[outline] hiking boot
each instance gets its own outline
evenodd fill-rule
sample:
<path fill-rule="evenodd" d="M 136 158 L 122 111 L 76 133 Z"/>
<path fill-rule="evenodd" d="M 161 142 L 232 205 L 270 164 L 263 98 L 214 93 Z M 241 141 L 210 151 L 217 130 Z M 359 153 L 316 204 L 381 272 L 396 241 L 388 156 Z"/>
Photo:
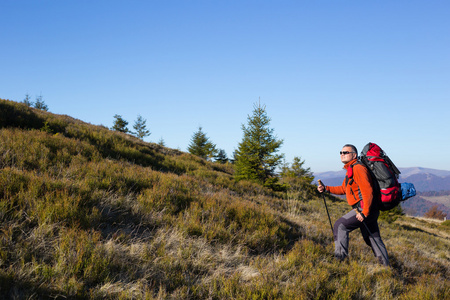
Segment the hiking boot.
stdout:
<path fill-rule="evenodd" d="M 344 262 L 349 260 L 345 258 L 348 258 L 342 255 L 336 254 L 335 253 L 334 258 L 340 262 Z"/>
<path fill-rule="evenodd" d="M 389 263 L 385 263 L 383 259 L 384 258 L 380 256 L 376 258 L 378 259 L 378 264 L 388 267 L 389 267 Z"/>

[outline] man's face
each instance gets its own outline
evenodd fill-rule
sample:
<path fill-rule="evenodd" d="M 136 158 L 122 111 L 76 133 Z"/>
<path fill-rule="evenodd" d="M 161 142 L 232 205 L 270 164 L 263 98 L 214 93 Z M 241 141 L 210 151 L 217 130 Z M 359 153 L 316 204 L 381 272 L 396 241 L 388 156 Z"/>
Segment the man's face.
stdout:
<path fill-rule="evenodd" d="M 341 156 L 341 162 L 345 164 L 349 162 L 357 157 L 357 153 L 354 153 L 351 147 L 343 147 L 341 151 L 340 158 Z"/>

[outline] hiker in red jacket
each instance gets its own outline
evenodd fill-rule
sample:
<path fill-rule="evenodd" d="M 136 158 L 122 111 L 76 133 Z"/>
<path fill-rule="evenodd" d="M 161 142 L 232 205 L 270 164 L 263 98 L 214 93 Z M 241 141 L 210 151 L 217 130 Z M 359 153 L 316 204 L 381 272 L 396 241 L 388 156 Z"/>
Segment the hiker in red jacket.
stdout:
<path fill-rule="evenodd" d="M 344 260 L 348 255 L 349 233 L 355 229 L 360 228 L 364 241 L 371 247 L 374 254 L 380 263 L 387 266 L 389 265 L 388 255 L 384 244 L 381 238 L 379 228 L 377 221 L 379 215 L 379 211 L 373 199 L 372 179 L 365 166 L 357 162 L 357 150 L 355 146 L 346 143 L 340 153 L 341 160 L 347 172 L 344 180 L 342 186 L 328 186 L 318 185 L 318 191 L 321 192 L 327 191 L 333 194 L 344 195 L 345 193 L 348 204 L 352 206 L 353 210 L 346 214 L 336 221 L 333 232 L 335 244 L 335 257 L 340 260 Z M 368 226 L 364 226 L 363 222 Z"/>

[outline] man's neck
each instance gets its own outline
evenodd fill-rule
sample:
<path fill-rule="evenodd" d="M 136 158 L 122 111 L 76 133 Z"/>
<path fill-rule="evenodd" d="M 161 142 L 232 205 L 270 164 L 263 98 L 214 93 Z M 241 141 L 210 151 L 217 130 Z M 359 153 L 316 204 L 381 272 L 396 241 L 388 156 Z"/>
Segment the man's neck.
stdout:
<path fill-rule="evenodd" d="M 357 158 L 354 159 L 349 162 L 345 164 L 343 168 L 346 169 L 350 166 L 354 164 L 357 160 Z"/>

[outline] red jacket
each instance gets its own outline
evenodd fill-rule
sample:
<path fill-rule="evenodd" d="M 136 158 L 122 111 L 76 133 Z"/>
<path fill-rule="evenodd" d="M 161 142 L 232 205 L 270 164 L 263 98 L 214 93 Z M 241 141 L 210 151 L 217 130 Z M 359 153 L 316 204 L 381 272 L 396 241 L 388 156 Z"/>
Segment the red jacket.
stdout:
<path fill-rule="evenodd" d="M 352 206 L 356 204 L 360 201 L 362 212 L 366 217 L 369 216 L 370 210 L 371 205 L 373 200 L 373 195 L 372 182 L 371 177 L 366 167 L 361 164 L 354 164 L 357 160 L 356 158 L 345 165 L 343 168 L 347 170 L 346 178 L 341 186 L 326 186 L 326 190 L 333 194 L 344 195 L 345 193 L 348 204 Z M 347 178 L 353 178 L 349 180 L 347 185 L 346 185 Z"/>

